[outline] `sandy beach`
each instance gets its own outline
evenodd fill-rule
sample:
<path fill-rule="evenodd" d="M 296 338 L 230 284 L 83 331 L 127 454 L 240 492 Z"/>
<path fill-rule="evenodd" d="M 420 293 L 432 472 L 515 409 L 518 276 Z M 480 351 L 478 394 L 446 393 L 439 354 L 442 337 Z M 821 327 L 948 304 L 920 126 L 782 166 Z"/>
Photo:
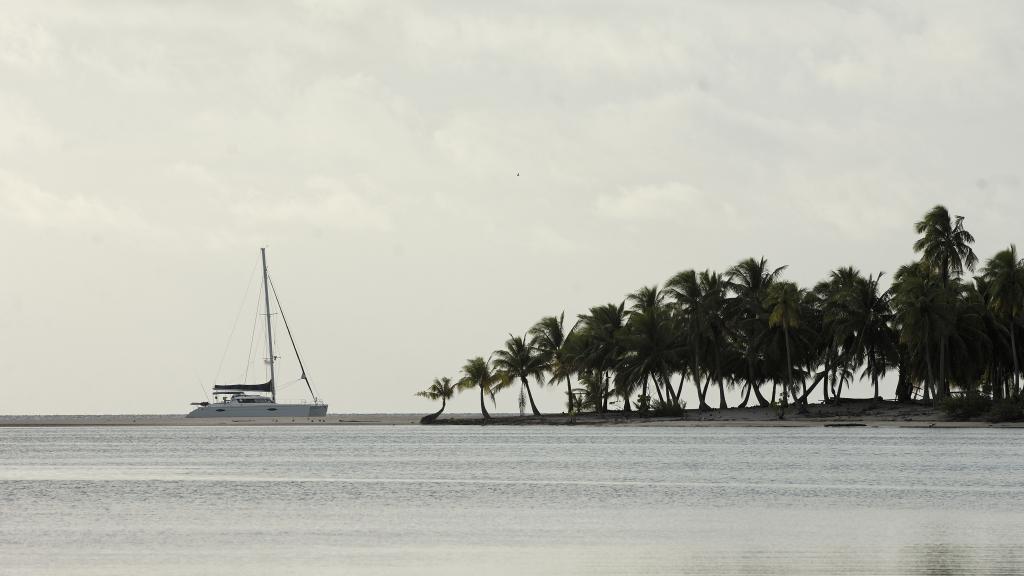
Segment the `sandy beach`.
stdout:
<path fill-rule="evenodd" d="M 230 426 L 297 425 L 346 425 L 350 426 L 369 425 L 406 425 L 419 424 L 420 414 L 329 414 L 323 417 L 267 418 L 248 418 L 244 419 L 222 418 L 187 418 L 183 415 L 10 415 L 0 416 L 0 427 L 110 426 Z"/>
<path fill-rule="evenodd" d="M 579 414 L 574 419 L 563 413 L 528 416 L 497 414 L 485 421 L 479 414 L 445 414 L 432 425 L 515 425 L 651 426 L 672 427 L 856 427 L 860 426 L 934 428 L 998 427 L 1003 428 L 1024 428 L 1024 422 L 992 423 L 982 420 L 953 420 L 940 410 L 924 404 L 900 404 L 851 398 L 838 406 L 810 405 L 806 414 L 798 414 L 794 406 L 787 410 L 785 419 L 779 420 L 775 409 L 757 407 L 707 411 L 687 410 L 683 417 L 641 417 L 635 413 Z M 269 426 L 277 425 L 332 426 L 389 425 L 419 425 L 423 414 L 378 414 L 330 414 L 324 417 L 286 418 L 186 418 L 182 415 L 14 415 L 0 416 L 0 427 L 67 426 Z"/>

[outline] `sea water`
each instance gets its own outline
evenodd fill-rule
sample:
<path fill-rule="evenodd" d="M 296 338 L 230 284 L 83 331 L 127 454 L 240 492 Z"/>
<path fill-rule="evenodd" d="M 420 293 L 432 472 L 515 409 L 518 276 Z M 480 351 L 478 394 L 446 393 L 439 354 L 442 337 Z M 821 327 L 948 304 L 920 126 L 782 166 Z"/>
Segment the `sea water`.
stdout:
<path fill-rule="evenodd" d="M 589 574 L 871 574 L 1024 574 L 1024 430 L 859 428 L 706 428 L 403 426 L 329 427 L 97 427 L 0 429 L 0 574 L 188 574 Z"/>

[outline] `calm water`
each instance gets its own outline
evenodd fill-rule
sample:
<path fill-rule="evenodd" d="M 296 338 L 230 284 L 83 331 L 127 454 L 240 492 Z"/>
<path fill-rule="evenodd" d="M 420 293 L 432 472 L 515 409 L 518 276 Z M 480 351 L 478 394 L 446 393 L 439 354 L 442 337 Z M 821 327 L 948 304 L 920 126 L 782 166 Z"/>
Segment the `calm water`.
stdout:
<path fill-rule="evenodd" d="M 64 428 L 0 429 L 0 573 L 5 574 L 625 574 L 1024 574 L 1024 430 L 575 428 L 557 427 L 347 427 L 205 428 Z"/>

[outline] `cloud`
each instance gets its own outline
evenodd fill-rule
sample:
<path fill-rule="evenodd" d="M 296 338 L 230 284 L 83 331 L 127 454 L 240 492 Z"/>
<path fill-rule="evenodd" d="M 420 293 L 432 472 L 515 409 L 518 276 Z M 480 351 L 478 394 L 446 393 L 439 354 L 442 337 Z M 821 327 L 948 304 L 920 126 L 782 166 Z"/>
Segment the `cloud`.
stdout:
<path fill-rule="evenodd" d="M 675 182 L 659 185 L 645 186 L 623 189 L 615 194 L 605 194 L 598 196 L 596 203 L 597 212 L 607 218 L 626 221 L 655 221 L 659 220 L 680 221 L 692 218 L 704 219 L 721 216 L 723 212 L 733 212 L 730 204 L 715 200 L 713 196 L 686 184 Z"/>
<path fill-rule="evenodd" d="M 137 213 L 126 207 L 108 205 L 96 199 L 78 193 L 65 196 L 46 192 L 36 185 L 10 172 L 0 170 L 0 217 L 33 229 L 67 232 L 89 232 L 116 235 L 126 234 L 132 237 L 140 235 L 150 236 L 155 233 L 154 227 Z"/>
<path fill-rule="evenodd" d="M 386 232 L 393 228 L 392 216 L 384 206 L 374 201 L 367 190 L 357 191 L 345 182 L 325 177 L 314 177 L 307 181 L 305 186 L 294 192 L 267 194 L 253 194 L 244 200 L 237 200 L 228 208 L 240 225 L 272 225 L 315 226 L 328 229 Z"/>
<path fill-rule="evenodd" d="M 32 23 L 16 20 L 8 14 L 0 14 L 0 65 L 4 65 L 23 72 L 36 72 L 52 68 L 56 63 L 56 54 L 58 50 L 58 44 L 54 37 L 42 26 Z"/>

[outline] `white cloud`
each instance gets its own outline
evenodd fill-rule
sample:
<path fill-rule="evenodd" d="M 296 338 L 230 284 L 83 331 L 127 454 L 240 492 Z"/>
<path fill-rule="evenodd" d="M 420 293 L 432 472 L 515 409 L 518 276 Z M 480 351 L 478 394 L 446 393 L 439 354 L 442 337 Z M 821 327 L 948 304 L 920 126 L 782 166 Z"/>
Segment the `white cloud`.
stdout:
<path fill-rule="evenodd" d="M 99 200 L 81 194 L 61 195 L 46 192 L 36 185 L 12 173 L 0 169 L 0 218 L 35 229 L 74 232 L 84 231 L 114 235 L 128 235 L 132 237 L 139 235 L 152 235 L 155 231 L 152 225 L 131 209 L 120 206 L 110 206 Z"/>
<path fill-rule="evenodd" d="M 235 200 L 229 209 L 240 225 L 255 226 L 266 224 L 278 226 L 315 226 L 333 229 L 386 232 L 392 229 L 392 218 L 387 209 L 373 200 L 367 192 L 358 192 L 344 182 L 324 177 L 315 177 L 306 182 L 305 186 L 297 190 L 264 194 L 254 193 L 244 200 Z"/>
<path fill-rule="evenodd" d="M 606 217 L 619 220 L 632 221 L 666 220 L 679 222 L 697 218 L 704 220 L 712 215 L 720 216 L 723 210 L 732 210 L 729 206 L 714 200 L 713 196 L 686 184 L 674 182 L 661 185 L 633 187 L 621 190 L 615 194 L 603 194 L 598 197 L 596 203 L 597 212 Z"/>
<path fill-rule="evenodd" d="M 37 72 L 52 68 L 56 63 L 56 53 L 58 49 L 58 43 L 50 33 L 42 26 L 26 21 L 17 20 L 10 14 L 0 13 L 0 65 L 5 65 L 24 72 Z"/>

